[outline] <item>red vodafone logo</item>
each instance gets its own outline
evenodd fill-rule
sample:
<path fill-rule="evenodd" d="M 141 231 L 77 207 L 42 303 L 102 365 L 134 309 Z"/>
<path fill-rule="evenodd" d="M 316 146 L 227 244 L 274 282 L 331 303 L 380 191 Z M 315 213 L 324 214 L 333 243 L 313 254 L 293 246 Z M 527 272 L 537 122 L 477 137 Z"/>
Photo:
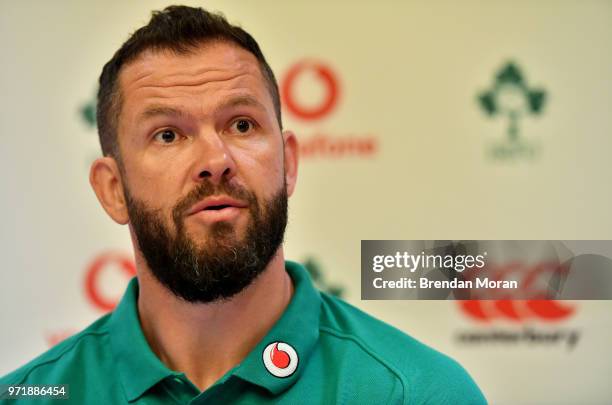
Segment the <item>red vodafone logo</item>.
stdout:
<path fill-rule="evenodd" d="M 92 262 L 85 268 L 84 290 L 87 300 L 98 310 L 102 312 L 108 312 L 113 310 L 117 304 L 126 285 L 117 282 L 117 278 L 128 280 L 136 275 L 136 269 L 134 263 L 130 257 L 120 253 L 107 252 L 96 256 Z M 69 328 L 45 333 L 45 338 L 49 347 L 53 346 L 77 332 L 77 328 Z M 117 284 L 121 285 L 121 290 L 115 294 L 112 287 L 117 287 Z"/>
<path fill-rule="evenodd" d="M 273 342 L 266 346 L 262 356 L 263 362 L 267 370 L 273 375 L 280 378 L 288 377 L 294 373 L 297 368 L 298 362 L 298 358 L 297 353 L 291 345 L 283 342 Z"/>
<path fill-rule="evenodd" d="M 322 118 L 331 112 L 335 107 L 338 101 L 340 89 L 337 77 L 333 70 L 326 64 L 320 61 L 310 60 L 302 60 L 293 65 L 288 71 L 281 83 L 281 96 L 286 107 L 292 114 L 298 118 L 305 120 L 317 120 Z M 306 73 L 313 73 L 323 92 L 323 96 L 315 105 L 307 105 L 298 97 L 298 93 L 296 89 L 298 80 Z"/>
<path fill-rule="evenodd" d="M 132 260 L 128 257 L 124 255 L 115 253 L 103 253 L 95 258 L 87 268 L 85 280 L 85 290 L 86 296 L 92 305 L 101 311 L 105 312 L 112 311 L 117 304 L 119 297 L 108 297 L 103 291 L 103 277 L 106 273 L 111 271 L 120 272 L 122 276 L 128 279 L 136 275 L 136 269 Z"/>
<path fill-rule="evenodd" d="M 342 129 L 340 134 L 337 129 L 330 131 L 321 126 L 319 121 L 329 116 L 337 108 L 341 94 L 344 98 L 345 91 L 339 79 L 340 75 L 326 62 L 316 59 L 304 58 L 290 65 L 279 84 L 283 107 L 292 116 L 304 122 L 305 127 L 300 130 L 300 157 L 309 159 L 314 158 L 333 159 L 356 158 L 361 159 L 375 157 L 379 148 L 379 138 L 370 131 L 364 132 L 350 128 Z"/>

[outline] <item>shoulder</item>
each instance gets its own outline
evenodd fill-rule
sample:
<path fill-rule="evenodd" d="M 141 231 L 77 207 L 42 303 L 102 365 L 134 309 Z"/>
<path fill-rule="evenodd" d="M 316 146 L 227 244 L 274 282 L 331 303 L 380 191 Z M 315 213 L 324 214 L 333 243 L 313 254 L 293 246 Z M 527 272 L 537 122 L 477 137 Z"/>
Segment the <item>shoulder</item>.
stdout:
<path fill-rule="evenodd" d="M 400 381 L 403 388 L 404 403 L 409 404 L 430 403 L 451 404 L 482 404 L 487 403 L 478 387 L 463 367 L 453 359 L 431 348 L 392 326 L 367 314 L 342 300 L 321 292 L 322 300 L 322 311 L 320 329 L 321 334 L 347 342 L 357 350 L 367 355 L 371 362 L 390 371 L 392 375 Z"/>
<path fill-rule="evenodd" d="M 107 347 L 108 323 L 109 313 L 97 320 L 82 331 L 66 339 L 14 371 L 0 378 L 0 384 L 53 384 L 57 381 L 65 381 L 65 378 L 73 372 L 75 368 L 82 368 L 86 359 L 95 357 L 97 352 L 103 352 Z"/>

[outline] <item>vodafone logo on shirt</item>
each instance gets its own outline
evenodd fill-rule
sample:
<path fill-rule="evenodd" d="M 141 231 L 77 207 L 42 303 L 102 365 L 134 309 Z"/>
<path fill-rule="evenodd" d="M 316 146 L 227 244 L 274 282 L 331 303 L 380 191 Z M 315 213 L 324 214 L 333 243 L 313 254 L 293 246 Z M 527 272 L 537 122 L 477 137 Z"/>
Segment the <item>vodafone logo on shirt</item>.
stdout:
<path fill-rule="evenodd" d="M 273 342 L 266 346 L 263 352 L 263 362 L 267 370 L 273 375 L 280 378 L 290 377 L 296 370 L 298 365 L 298 358 L 297 353 L 291 345 L 283 342 Z"/>

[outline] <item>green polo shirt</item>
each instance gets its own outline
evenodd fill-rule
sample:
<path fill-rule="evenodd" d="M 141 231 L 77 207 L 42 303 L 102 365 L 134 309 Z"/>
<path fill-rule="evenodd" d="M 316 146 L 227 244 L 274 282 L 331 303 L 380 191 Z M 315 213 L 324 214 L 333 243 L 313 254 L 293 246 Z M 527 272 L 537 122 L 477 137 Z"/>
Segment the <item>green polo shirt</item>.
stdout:
<path fill-rule="evenodd" d="M 286 268 L 294 284 L 294 295 L 281 318 L 242 362 L 229 371 L 211 387 L 202 392 L 181 372 L 171 370 L 158 359 L 149 346 L 142 332 L 137 311 L 138 283 L 136 277 L 130 282 L 120 303 L 112 313 L 104 316 L 76 335 L 64 341 L 24 366 L 0 379 L 0 384 L 69 385 L 69 399 L 53 403 L 96 404 L 257 404 L 261 403 L 300 404 L 480 404 L 487 403 L 478 387 L 463 368 L 453 360 L 337 298 L 318 291 L 313 285 L 306 270 L 298 263 L 286 262 Z M 38 398 L 6 402 L 42 404 L 47 400 Z"/>

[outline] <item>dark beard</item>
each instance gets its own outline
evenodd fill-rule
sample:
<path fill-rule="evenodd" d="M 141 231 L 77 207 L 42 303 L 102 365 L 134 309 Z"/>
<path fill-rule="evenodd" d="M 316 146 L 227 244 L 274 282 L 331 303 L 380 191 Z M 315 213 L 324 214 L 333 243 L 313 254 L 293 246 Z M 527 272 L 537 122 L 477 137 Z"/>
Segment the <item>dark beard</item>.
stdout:
<path fill-rule="evenodd" d="M 224 182 L 217 187 L 206 180 L 173 207 L 173 220 L 176 232 L 174 236 L 164 222 L 160 210 L 150 210 L 142 201 L 134 199 L 124 187 L 129 217 L 140 249 L 154 277 L 176 296 L 192 303 L 207 303 L 232 297 L 247 287 L 262 273 L 282 243 L 287 222 L 287 192 L 285 183 L 271 199 L 260 204 L 253 193 L 244 188 Z M 184 224 L 186 212 L 192 205 L 208 196 L 224 194 L 247 203 L 251 216 L 243 239 L 239 240 L 233 225 L 227 222 L 218 222 L 211 226 L 206 243 L 200 247 L 187 235 Z"/>

